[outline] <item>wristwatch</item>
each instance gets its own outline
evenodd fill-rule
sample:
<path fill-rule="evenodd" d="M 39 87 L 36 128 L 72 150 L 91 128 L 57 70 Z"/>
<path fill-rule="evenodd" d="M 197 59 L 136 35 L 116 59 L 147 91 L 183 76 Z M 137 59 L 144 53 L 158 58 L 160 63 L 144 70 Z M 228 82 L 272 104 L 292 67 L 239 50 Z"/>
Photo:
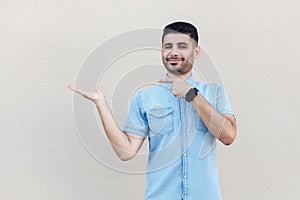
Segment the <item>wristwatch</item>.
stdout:
<path fill-rule="evenodd" d="M 197 95 L 197 94 L 199 90 L 198 89 L 194 87 L 195 88 L 191 88 L 186 94 L 185 100 L 188 102 L 192 101 Z"/>

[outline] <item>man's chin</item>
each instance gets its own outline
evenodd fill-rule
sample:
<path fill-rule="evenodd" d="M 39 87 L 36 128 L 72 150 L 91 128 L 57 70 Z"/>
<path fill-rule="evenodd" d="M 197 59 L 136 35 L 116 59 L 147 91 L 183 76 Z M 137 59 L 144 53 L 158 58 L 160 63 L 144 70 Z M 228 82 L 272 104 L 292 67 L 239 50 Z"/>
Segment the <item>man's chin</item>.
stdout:
<path fill-rule="evenodd" d="M 182 71 L 182 67 L 180 66 L 174 66 L 170 65 L 172 66 L 165 66 L 166 70 L 171 73 L 177 75 L 183 74 L 181 73 Z"/>

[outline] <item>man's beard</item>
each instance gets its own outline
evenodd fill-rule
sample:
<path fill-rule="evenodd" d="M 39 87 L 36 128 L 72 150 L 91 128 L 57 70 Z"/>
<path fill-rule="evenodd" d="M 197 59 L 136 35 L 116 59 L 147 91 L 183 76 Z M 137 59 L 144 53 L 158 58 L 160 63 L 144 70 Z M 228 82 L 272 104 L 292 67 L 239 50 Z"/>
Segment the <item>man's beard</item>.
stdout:
<path fill-rule="evenodd" d="M 180 75 L 182 74 L 183 67 L 181 65 L 180 67 L 176 69 L 172 68 L 169 67 L 169 65 L 165 65 L 166 70 L 171 73 L 173 74 Z"/>
<path fill-rule="evenodd" d="M 178 75 L 183 75 L 189 72 L 192 67 L 192 65 L 189 66 L 189 65 L 186 64 L 188 63 L 184 63 L 187 61 L 183 61 L 181 65 L 179 67 L 175 68 L 172 68 L 174 67 L 170 64 L 167 63 L 169 62 L 165 62 L 163 63 L 165 68 L 166 68 L 167 71 L 173 74 Z"/>

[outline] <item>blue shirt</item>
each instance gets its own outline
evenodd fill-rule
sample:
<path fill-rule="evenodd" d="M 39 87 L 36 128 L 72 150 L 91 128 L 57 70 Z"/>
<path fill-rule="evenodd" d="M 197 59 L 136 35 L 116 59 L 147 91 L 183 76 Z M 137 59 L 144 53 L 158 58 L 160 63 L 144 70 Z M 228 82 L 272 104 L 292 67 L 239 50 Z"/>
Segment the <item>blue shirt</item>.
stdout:
<path fill-rule="evenodd" d="M 222 200 L 218 178 L 218 172 L 216 164 L 216 138 L 209 131 L 191 104 L 187 102 L 184 98 L 178 98 L 173 95 L 171 89 L 171 83 L 162 83 L 162 84 L 142 90 L 135 95 L 131 103 L 129 114 L 126 120 L 123 130 L 143 137 L 148 137 L 149 143 L 149 150 L 147 170 L 147 184 L 145 192 L 145 200 Z M 208 84 L 194 81 L 193 74 L 186 81 L 192 84 L 215 109 L 222 114 L 233 114 L 228 97 L 222 86 L 215 84 Z"/>

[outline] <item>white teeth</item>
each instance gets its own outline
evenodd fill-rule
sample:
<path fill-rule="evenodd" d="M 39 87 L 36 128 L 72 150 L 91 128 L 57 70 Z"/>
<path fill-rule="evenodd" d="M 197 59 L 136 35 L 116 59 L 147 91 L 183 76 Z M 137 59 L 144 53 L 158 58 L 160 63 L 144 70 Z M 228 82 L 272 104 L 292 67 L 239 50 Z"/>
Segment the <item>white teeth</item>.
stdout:
<path fill-rule="evenodd" d="M 180 59 L 168 59 L 168 61 L 183 61 Z"/>
<path fill-rule="evenodd" d="M 184 59 L 180 58 L 167 58 L 168 61 L 182 61 Z"/>

